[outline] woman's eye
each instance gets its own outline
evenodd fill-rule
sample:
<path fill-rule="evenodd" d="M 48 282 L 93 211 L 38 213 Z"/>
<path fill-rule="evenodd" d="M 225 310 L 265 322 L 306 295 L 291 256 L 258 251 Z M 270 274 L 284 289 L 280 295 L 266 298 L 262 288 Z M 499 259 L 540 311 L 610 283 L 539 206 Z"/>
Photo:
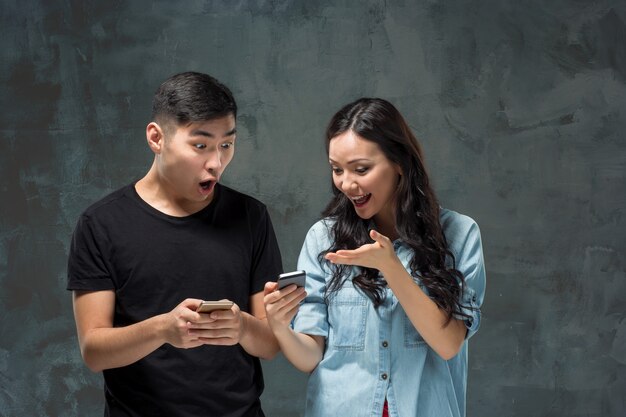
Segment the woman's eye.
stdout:
<path fill-rule="evenodd" d="M 336 174 L 341 174 L 342 172 L 343 171 L 339 168 L 333 167 L 331 168 L 333 173 Z"/>
<path fill-rule="evenodd" d="M 206 147 L 206 145 L 205 144 L 201 144 L 200 143 L 192 145 L 197 149 L 205 149 Z"/>
<path fill-rule="evenodd" d="M 365 167 L 360 167 L 362 168 L 357 168 L 355 171 L 360 174 L 363 174 L 367 172 L 369 168 Z"/>

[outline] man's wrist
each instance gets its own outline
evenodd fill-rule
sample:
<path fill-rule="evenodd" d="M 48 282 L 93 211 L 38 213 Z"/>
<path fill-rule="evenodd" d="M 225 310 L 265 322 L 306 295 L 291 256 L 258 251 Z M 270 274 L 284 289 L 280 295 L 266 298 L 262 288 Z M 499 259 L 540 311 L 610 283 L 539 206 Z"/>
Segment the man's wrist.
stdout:
<path fill-rule="evenodd" d="M 240 340 L 241 340 L 247 337 L 250 330 L 251 325 L 250 320 L 254 319 L 254 317 L 248 313 L 246 312 L 241 311 L 240 314 Z"/>
<path fill-rule="evenodd" d="M 149 330 L 159 342 L 164 343 L 169 343 L 169 337 L 168 339 L 169 332 L 169 328 L 168 324 L 169 318 L 167 314 L 160 314 L 152 318 L 152 323 L 150 323 Z"/>

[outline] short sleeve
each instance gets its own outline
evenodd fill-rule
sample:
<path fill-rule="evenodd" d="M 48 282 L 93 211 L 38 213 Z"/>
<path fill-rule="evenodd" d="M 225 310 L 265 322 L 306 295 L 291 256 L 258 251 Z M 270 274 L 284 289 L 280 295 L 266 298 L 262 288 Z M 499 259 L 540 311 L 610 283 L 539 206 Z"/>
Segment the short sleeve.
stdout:
<path fill-rule="evenodd" d="M 269 214 L 264 205 L 258 219 L 251 219 L 252 223 L 258 225 L 254 235 L 254 248 L 251 272 L 250 293 L 255 294 L 263 290 L 264 286 L 267 281 L 275 281 L 277 277 L 282 271 L 282 260 L 277 240 Z"/>
<path fill-rule="evenodd" d="M 116 289 L 106 261 L 106 241 L 98 231 L 91 220 L 87 215 L 83 214 L 80 218 L 73 234 L 70 249 L 68 261 L 68 281 L 67 290 L 77 290 L 94 291 L 109 290 Z"/>
<path fill-rule="evenodd" d="M 328 337 L 329 326 L 327 312 L 327 306 L 324 299 L 324 295 L 326 290 L 326 277 L 329 272 L 326 266 L 319 262 L 318 256 L 321 251 L 323 246 L 329 243 L 327 226 L 321 221 L 313 226 L 308 232 L 298 259 L 298 269 L 306 271 L 307 276 L 305 289 L 307 294 L 306 298 L 300 306 L 299 310 L 293 322 L 293 327 L 296 332 L 312 335 Z"/>
<path fill-rule="evenodd" d="M 466 338 L 469 338 L 476 333 L 480 325 L 481 317 L 481 313 L 480 309 L 482 305 L 485 291 L 486 277 L 480 231 L 477 224 L 472 221 L 470 226 L 467 230 L 466 237 L 462 245 L 457 247 L 456 268 L 463 274 L 465 281 L 465 287 L 461 296 L 462 312 L 470 317 L 456 317 L 465 322 L 467 329 L 467 333 Z"/>

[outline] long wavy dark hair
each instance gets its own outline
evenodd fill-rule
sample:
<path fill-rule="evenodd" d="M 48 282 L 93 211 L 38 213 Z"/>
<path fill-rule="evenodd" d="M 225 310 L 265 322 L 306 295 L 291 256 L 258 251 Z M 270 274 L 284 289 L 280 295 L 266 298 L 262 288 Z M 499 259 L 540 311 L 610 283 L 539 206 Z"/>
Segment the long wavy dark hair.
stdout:
<path fill-rule="evenodd" d="M 453 315 L 468 317 L 462 310 L 460 299 L 465 283 L 463 275 L 456 267 L 454 256 L 449 249 L 439 220 L 440 210 L 436 196 L 429 183 L 429 178 L 424 165 L 421 147 L 400 112 L 388 101 L 377 98 L 362 98 L 345 106 L 333 116 L 326 130 L 326 149 L 328 154 L 331 139 L 349 130 L 366 140 L 376 143 L 387 159 L 401 168 L 401 174 L 395 194 L 396 231 L 400 239 L 412 249 L 413 256 L 410 262 L 410 272 L 413 277 L 418 277 L 427 289 L 429 295 L 439 307 L 447 313 L 449 322 Z M 368 222 L 357 215 L 352 203 L 343 193 L 333 185 L 334 196 L 323 212 L 323 216 L 335 220 L 331 230 L 332 246 L 318 255 L 321 263 L 326 253 L 344 249 L 354 249 L 372 241 L 369 236 Z M 378 279 L 378 271 L 371 268 L 358 267 L 359 273 L 352 280 L 354 285 L 366 294 L 377 308 L 384 300 L 385 282 Z M 342 288 L 351 267 L 344 265 L 331 265 L 333 275 L 327 288 L 326 297 Z"/>

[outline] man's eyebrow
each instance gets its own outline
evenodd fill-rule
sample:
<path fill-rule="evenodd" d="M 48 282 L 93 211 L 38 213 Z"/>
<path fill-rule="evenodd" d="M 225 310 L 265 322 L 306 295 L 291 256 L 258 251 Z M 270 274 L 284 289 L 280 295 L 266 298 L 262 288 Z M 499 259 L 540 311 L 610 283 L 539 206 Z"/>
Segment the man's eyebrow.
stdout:
<path fill-rule="evenodd" d="M 215 135 L 211 133 L 201 129 L 196 129 L 191 132 L 191 136 L 203 136 L 209 138 L 215 138 Z M 233 129 L 227 132 L 223 135 L 223 137 L 227 137 L 236 134 L 236 128 L 233 128 Z"/>

